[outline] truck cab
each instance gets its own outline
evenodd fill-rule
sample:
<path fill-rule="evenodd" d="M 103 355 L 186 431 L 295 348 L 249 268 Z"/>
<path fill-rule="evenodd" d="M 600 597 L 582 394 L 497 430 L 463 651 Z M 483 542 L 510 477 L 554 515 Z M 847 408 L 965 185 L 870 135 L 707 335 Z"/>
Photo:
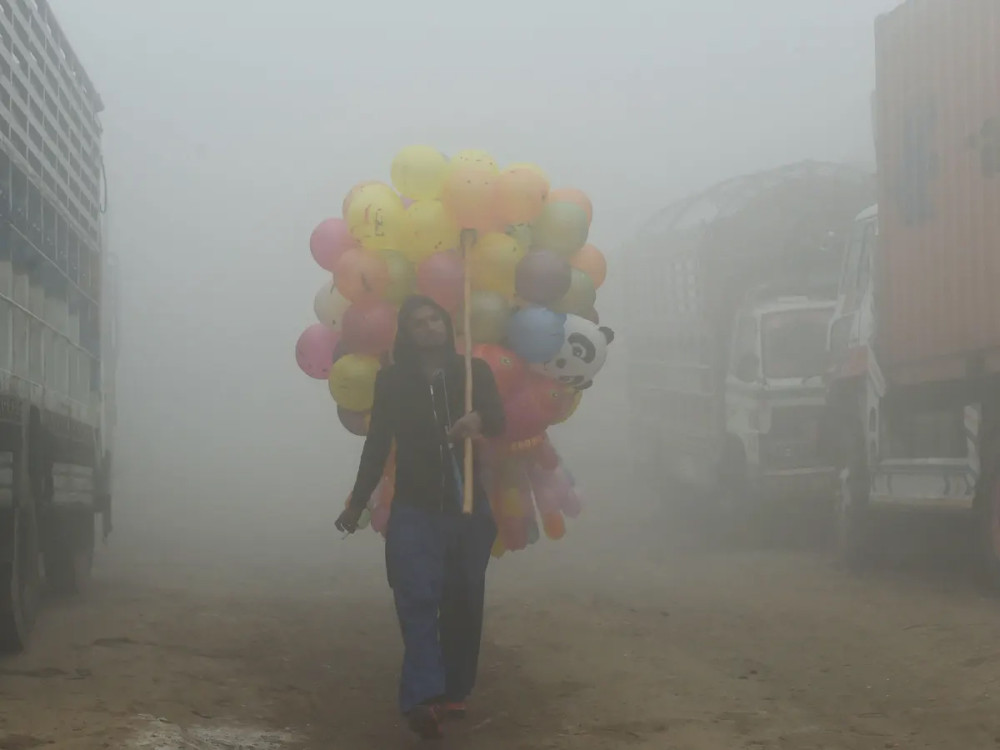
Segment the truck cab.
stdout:
<path fill-rule="evenodd" d="M 724 483 L 740 494 L 763 499 L 830 498 L 834 474 L 821 449 L 821 425 L 825 402 L 824 373 L 827 365 L 826 334 L 834 306 L 831 300 L 800 296 L 751 301 L 740 308 L 735 319 L 725 393 L 727 447 L 723 461 Z"/>

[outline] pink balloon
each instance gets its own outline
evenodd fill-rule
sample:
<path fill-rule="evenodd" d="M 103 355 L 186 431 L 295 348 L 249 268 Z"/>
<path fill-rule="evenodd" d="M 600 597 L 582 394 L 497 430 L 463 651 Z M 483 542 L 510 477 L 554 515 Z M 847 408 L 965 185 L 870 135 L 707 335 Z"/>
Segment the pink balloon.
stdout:
<path fill-rule="evenodd" d="M 414 200 L 401 195 L 401 200 L 403 204 L 404 208 L 409 208 L 414 202 Z"/>
<path fill-rule="evenodd" d="M 355 243 L 344 220 L 337 218 L 331 218 L 323 221 L 315 228 L 310 238 L 310 249 L 314 259 L 320 267 L 331 272 L 335 270 L 336 263 L 347 249 L 353 247 Z"/>
<path fill-rule="evenodd" d="M 352 353 L 379 356 L 390 349 L 395 338 L 397 313 L 393 306 L 385 302 L 377 301 L 352 304 L 344 314 L 342 329 L 344 348 Z"/>
<path fill-rule="evenodd" d="M 464 289 L 464 265 L 458 251 L 450 250 L 433 254 L 420 263 L 417 269 L 417 288 L 420 293 L 432 299 L 451 313 L 457 310 L 463 301 Z"/>
<path fill-rule="evenodd" d="M 324 380 L 328 378 L 333 363 L 334 353 L 339 341 L 340 335 L 327 327 L 317 323 L 306 329 L 300 336 L 297 342 L 295 351 L 297 364 L 305 374 L 312 378 Z"/>

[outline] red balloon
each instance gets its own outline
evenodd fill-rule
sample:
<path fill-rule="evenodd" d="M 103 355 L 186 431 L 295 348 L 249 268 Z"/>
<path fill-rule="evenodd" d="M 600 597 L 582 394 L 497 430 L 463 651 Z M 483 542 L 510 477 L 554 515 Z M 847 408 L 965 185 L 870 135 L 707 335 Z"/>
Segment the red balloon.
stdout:
<path fill-rule="evenodd" d="M 450 250 L 433 254 L 420 263 L 417 270 L 417 291 L 430 298 L 450 312 L 455 312 L 462 304 L 464 293 L 464 265 L 458 251 Z"/>
<path fill-rule="evenodd" d="M 391 349 L 396 331 L 396 310 L 387 302 L 375 302 L 355 303 L 348 308 L 343 317 L 342 332 L 342 340 L 345 348 L 352 353 L 378 356 Z"/>
<path fill-rule="evenodd" d="M 504 347 L 494 344 L 481 344 L 473 347 L 473 356 L 484 360 L 490 367 L 494 375 L 498 390 L 502 398 L 507 398 L 521 383 L 527 374 L 527 367 L 523 360 L 514 353 Z"/>

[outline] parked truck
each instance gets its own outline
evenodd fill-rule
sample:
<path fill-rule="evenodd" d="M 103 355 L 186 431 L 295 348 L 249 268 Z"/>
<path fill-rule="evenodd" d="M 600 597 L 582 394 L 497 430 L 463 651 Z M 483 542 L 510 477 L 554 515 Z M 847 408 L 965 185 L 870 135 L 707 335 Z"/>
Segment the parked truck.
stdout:
<path fill-rule="evenodd" d="M 837 528 L 840 553 L 850 562 L 867 561 L 880 550 L 880 529 L 894 517 L 878 511 L 889 509 L 921 509 L 970 513 L 987 569 L 1000 582 L 1000 260 L 1000 62 L 995 40 L 1000 39 L 1000 5 L 994 0 L 909 0 L 876 22 L 876 82 L 873 111 L 879 203 L 857 217 L 846 252 L 837 307 L 828 337 L 834 369 L 829 392 L 830 414 L 837 416 L 842 476 Z"/>
<path fill-rule="evenodd" d="M 742 504 L 768 498 L 833 498 L 834 468 L 821 451 L 821 420 L 825 402 L 826 334 L 836 295 L 842 248 L 839 243 L 853 216 L 874 198 L 872 175 L 840 164 L 802 163 L 729 181 L 665 209 L 646 225 L 628 250 L 629 296 L 629 396 L 632 449 L 642 472 L 659 482 L 679 483 L 695 490 L 695 496 L 724 497 Z"/>
<path fill-rule="evenodd" d="M 31 630 L 42 581 L 58 591 L 80 591 L 89 574 L 95 543 L 95 514 L 104 513 L 106 531 L 110 517 L 111 440 L 115 421 L 107 388 L 113 384 L 115 335 L 113 287 L 107 281 L 116 277 L 103 246 L 104 192 L 100 121 L 102 102 L 45 0 L 0 0 L 0 453 L 0 650 L 22 649 Z"/>

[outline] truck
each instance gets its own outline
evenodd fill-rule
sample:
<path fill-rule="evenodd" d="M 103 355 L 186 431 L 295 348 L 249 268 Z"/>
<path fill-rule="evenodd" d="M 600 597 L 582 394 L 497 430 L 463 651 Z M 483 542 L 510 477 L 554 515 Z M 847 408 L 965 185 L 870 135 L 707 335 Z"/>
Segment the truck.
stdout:
<path fill-rule="evenodd" d="M 1000 296 L 1000 61 L 994 46 L 1000 32 L 1000 6 L 993 0 L 907 0 L 876 21 L 876 78 L 873 99 L 873 128 L 876 150 L 878 204 L 857 215 L 845 253 L 835 313 L 827 336 L 832 366 L 828 396 L 830 412 L 836 419 L 840 489 L 837 507 L 837 547 L 845 563 L 871 563 L 883 547 L 883 532 L 901 516 L 893 510 L 965 514 L 987 573 L 1000 583 Z"/>
<path fill-rule="evenodd" d="M 827 330 L 834 307 L 841 260 L 843 231 L 858 211 L 874 199 L 872 174 L 846 165 L 804 162 L 730 180 L 665 208 L 643 227 L 626 252 L 629 293 L 628 391 L 631 443 L 638 470 L 656 482 L 684 486 L 692 497 L 715 497 L 749 510 L 760 507 L 758 501 L 809 498 L 832 504 L 835 474 L 822 450 Z"/>
<path fill-rule="evenodd" d="M 64 592 L 80 592 L 87 582 L 94 553 L 96 516 L 103 515 L 105 532 L 110 525 L 111 463 L 114 421 L 112 389 L 116 332 L 114 288 L 107 282 L 118 273 L 104 248 L 105 187 L 99 115 L 104 106 L 46 0 L 0 0 L 0 650 L 24 649 L 33 626 L 42 585 Z"/>

